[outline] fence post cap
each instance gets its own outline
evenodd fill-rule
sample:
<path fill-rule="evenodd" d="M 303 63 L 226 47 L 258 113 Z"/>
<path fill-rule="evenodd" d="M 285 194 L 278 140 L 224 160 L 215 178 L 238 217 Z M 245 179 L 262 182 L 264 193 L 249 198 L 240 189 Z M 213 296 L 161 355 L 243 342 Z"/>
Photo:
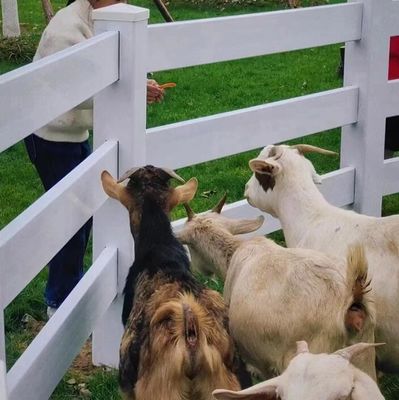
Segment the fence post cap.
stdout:
<path fill-rule="evenodd" d="M 122 21 L 135 22 L 149 19 L 149 10 L 141 7 L 125 4 L 119 3 L 121 4 L 117 4 L 93 10 L 92 16 L 94 21 L 95 20 Z"/>

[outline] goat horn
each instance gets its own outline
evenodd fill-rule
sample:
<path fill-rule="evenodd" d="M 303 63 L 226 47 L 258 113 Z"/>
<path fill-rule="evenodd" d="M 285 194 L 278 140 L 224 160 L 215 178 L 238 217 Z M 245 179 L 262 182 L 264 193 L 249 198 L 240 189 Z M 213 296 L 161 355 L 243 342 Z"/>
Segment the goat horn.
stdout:
<path fill-rule="evenodd" d="M 212 208 L 212 212 L 216 212 L 216 213 L 220 214 L 224 205 L 226 201 L 227 195 L 227 193 L 225 193 L 223 197 L 220 200 L 217 205 Z"/>
<path fill-rule="evenodd" d="M 192 220 L 195 216 L 196 215 L 188 203 L 183 203 L 184 208 L 185 208 L 188 219 L 188 221 Z"/>
<path fill-rule="evenodd" d="M 296 149 L 298 150 L 300 154 L 313 153 L 317 153 L 327 155 L 340 155 L 336 152 L 335 152 L 318 147 L 306 144 L 299 144 L 295 145 L 292 145 L 291 148 Z"/>
<path fill-rule="evenodd" d="M 161 168 L 164 172 L 168 174 L 171 178 L 174 178 L 183 183 L 185 183 L 185 180 L 181 177 L 174 171 L 172 169 L 166 168 Z"/>
<path fill-rule="evenodd" d="M 332 354 L 335 354 L 339 355 L 349 361 L 355 356 L 360 353 L 370 348 L 380 346 L 386 344 L 384 343 L 357 343 L 355 344 L 339 350 Z"/>
<path fill-rule="evenodd" d="M 117 181 L 117 183 L 120 183 L 129 178 L 142 167 L 133 167 L 124 173 Z"/>
<path fill-rule="evenodd" d="M 308 353 L 309 351 L 308 345 L 306 341 L 296 341 L 297 349 L 296 353 L 297 355 L 303 353 Z"/>

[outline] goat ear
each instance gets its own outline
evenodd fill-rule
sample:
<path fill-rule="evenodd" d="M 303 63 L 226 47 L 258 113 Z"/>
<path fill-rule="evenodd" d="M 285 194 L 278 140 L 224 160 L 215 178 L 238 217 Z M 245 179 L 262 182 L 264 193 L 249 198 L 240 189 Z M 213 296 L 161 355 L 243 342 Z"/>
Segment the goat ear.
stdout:
<path fill-rule="evenodd" d="M 379 389 L 375 381 L 365 373 L 361 371 L 355 367 L 353 367 L 354 375 L 354 388 L 350 398 L 353 400 L 385 400 Z"/>
<path fill-rule="evenodd" d="M 119 201 L 127 208 L 129 208 L 129 197 L 125 187 L 121 184 L 116 181 L 109 172 L 105 170 L 101 175 L 101 179 L 102 185 L 104 190 L 108 196 L 115 199 Z"/>
<path fill-rule="evenodd" d="M 193 177 L 188 181 L 184 184 L 177 187 L 173 189 L 172 195 L 170 201 L 170 209 L 173 209 L 176 205 L 189 202 L 193 199 L 197 190 L 198 186 L 198 180 Z"/>
<path fill-rule="evenodd" d="M 364 343 L 360 342 L 339 350 L 334 353 L 335 354 L 339 355 L 349 361 L 351 361 L 352 358 L 368 349 L 383 345 L 386 343 Z"/>
<path fill-rule="evenodd" d="M 234 391 L 219 389 L 214 391 L 213 394 L 214 398 L 218 400 L 231 400 L 235 399 L 248 400 L 278 400 L 279 398 L 277 392 L 278 383 L 279 377 L 276 377 L 264 382 L 258 384 L 247 389 L 240 391 Z"/>
<path fill-rule="evenodd" d="M 242 219 L 234 221 L 230 229 L 230 233 L 234 235 L 239 234 L 244 234 L 249 233 L 255 231 L 261 227 L 265 219 L 263 215 L 262 215 L 254 219 Z"/>
<path fill-rule="evenodd" d="M 270 160 L 255 159 L 253 159 L 249 161 L 249 166 L 251 170 L 255 173 L 273 175 L 273 176 L 280 172 L 281 168 L 280 164 L 277 161 L 269 159 Z"/>

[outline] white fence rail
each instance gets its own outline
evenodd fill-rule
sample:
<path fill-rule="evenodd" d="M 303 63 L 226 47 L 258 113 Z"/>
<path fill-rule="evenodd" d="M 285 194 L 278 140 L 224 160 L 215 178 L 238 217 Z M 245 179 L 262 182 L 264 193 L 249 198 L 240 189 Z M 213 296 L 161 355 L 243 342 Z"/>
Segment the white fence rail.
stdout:
<path fill-rule="evenodd" d="M 0 233 L 0 260 L 8 260 L 0 265 L 0 291 L 2 295 L 3 307 L 7 306 L 19 293 L 39 272 L 88 219 L 100 208 L 107 198 L 98 182 L 101 172 L 104 168 L 117 172 L 117 143 L 110 141 L 102 146 L 62 180 L 3 229 Z M 35 238 L 39 238 L 47 246 L 39 246 Z M 93 188 L 88 192 L 87 187 Z"/>
<path fill-rule="evenodd" d="M 135 165 L 152 164 L 178 168 L 344 125 L 341 168 L 324 176 L 321 191 L 336 206 L 355 205 L 356 209 L 372 214 L 380 214 L 382 195 L 399 191 L 398 159 L 383 161 L 383 123 L 387 116 L 399 114 L 399 82 L 387 82 L 389 35 L 398 33 L 399 2 L 390 0 L 360 0 L 338 5 L 147 26 L 148 10 L 122 4 L 94 11 L 97 36 L 82 44 L 0 77 L 0 110 L 5 117 L 0 119 L 0 151 L 6 149 L 60 114 L 94 96 L 94 131 L 95 153 L 0 232 L 0 303 L 3 310 L 88 218 L 94 214 L 94 264 L 58 311 L 7 374 L 8 393 L 11 400 L 39 400 L 49 396 L 89 334 L 93 332 L 93 356 L 96 363 L 117 366 L 119 341 L 122 333 L 120 318 L 124 279 L 133 259 L 133 250 L 126 211 L 103 194 L 99 179 L 101 169 L 108 169 L 115 175 Z M 150 129 L 146 129 L 145 79 L 148 72 L 237 59 L 331 44 L 347 42 L 345 87 L 337 89 Z M 226 207 L 225 214 L 232 216 L 257 216 L 260 212 L 240 201 Z M 0 313 L 0 360 L 5 358 L 3 313 Z M 280 228 L 278 221 L 268 217 L 263 234 Z M 43 244 L 39 247 L 33 238 L 39 235 Z M 173 223 L 176 230 L 182 225 L 183 220 Z"/>
<path fill-rule="evenodd" d="M 155 71 L 223 61 L 307 48 L 360 39 L 361 35 L 362 11 L 363 7 L 361 3 L 353 3 L 302 9 L 226 17 L 203 20 L 179 22 L 170 25 L 162 24 L 149 27 L 149 57 L 147 66 L 149 71 Z"/>
<path fill-rule="evenodd" d="M 93 330 L 98 320 L 108 308 L 117 294 L 117 250 L 113 248 L 106 248 L 97 259 L 93 265 L 53 316 L 8 373 L 8 387 L 10 399 L 47 399 L 54 390 L 54 383 L 59 381 Z"/>
<path fill-rule="evenodd" d="M 109 32 L 33 63 L 15 70 L 2 76 L 0 80 L 1 87 L 0 96 L 0 109 L 3 116 L 0 120 L 0 151 L 3 151 L 63 113 L 83 102 L 114 82 L 118 79 L 118 34 L 114 32 Z"/>
<path fill-rule="evenodd" d="M 147 161 L 152 164 L 167 165 L 173 168 L 177 168 L 211 160 L 263 146 L 267 137 L 268 142 L 275 143 L 334 128 L 353 123 L 357 121 L 358 87 L 347 87 L 253 107 L 159 127 L 147 130 Z"/>

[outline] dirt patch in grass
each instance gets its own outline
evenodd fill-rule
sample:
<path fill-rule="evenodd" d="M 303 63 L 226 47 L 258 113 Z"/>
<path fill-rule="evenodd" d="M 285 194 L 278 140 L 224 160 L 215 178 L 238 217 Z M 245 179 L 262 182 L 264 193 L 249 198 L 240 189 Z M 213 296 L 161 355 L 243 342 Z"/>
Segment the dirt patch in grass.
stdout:
<path fill-rule="evenodd" d="M 77 355 L 68 371 L 68 373 L 72 376 L 77 380 L 82 381 L 86 381 L 88 377 L 96 371 L 103 370 L 103 367 L 97 367 L 92 364 L 92 341 L 90 336 L 83 346 L 79 354 Z M 37 336 L 46 323 L 46 321 L 37 320 L 28 314 L 23 317 L 22 323 L 23 323 L 28 334 L 33 337 Z M 28 347 L 29 343 L 23 343 L 23 348 L 20 350 L 23 351 Z"/>
<path fill-rule="evenodd" d="M 104 369 L 101 367 L 97 367 L 92 364 L 92 341 L 90 337 L 85 343 L 80 352 L 73 362 L 69 370 L 70 373 L 75 374 L 75 373 L 82 377 L 87 377 L 91 375 L 96 371 Z"/>

